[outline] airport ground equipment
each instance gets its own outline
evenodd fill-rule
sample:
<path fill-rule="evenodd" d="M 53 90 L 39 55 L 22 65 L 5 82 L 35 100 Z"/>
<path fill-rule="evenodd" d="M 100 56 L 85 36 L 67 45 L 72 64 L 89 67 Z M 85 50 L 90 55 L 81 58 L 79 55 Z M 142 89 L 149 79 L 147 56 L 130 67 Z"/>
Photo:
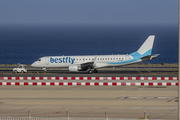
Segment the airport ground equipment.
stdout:
<path fill-rule="evenodd" d="M 27 72 L 27 68 L 25 64 L 20 64 L 17 68 L 13 68 L 13 72 L 16 73 L 26 73 Z"/>

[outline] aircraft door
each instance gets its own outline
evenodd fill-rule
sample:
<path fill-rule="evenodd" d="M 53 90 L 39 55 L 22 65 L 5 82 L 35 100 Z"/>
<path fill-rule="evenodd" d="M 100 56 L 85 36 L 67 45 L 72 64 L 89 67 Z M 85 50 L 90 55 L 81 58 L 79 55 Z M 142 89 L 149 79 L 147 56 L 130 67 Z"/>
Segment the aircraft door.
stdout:
<path fill-rule="evenodd" d="M 83 58 L 83 62 L 85 62 L 85 58 Z"/>
<path fill-rule="evenodd" d="M 45 62 L 47 66 L 49 63 L 49 57 L 46 57 Z"/>

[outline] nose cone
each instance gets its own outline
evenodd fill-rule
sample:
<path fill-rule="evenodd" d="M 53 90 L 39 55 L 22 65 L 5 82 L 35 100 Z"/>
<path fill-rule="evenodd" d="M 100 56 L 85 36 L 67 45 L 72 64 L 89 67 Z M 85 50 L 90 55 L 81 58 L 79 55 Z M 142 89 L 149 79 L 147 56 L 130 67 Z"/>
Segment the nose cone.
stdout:
<path fill-rule="evenodd" d="M 35 61 L 33 64 L 30 65 L 33 67 L 35 67 L 35 63 L 36 65 Z"/>

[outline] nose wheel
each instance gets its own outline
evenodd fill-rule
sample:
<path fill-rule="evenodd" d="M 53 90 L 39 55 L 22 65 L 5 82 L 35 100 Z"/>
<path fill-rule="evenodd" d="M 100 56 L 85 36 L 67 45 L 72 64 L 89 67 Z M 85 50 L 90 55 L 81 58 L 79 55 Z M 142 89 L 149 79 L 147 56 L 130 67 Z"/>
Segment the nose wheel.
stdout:
<path fill-rule="evenodd" d="M 92 72 L 92 70 L 89 70 L 88 73 L 91 74 Z"/>
<path fill-rule="evenodd" d="M 96 73 L 98 72 L 95 68 L 93 72 Z"/>
<path fill-rule="evenodd" d="M 45 68 L 43 68 L 45 74 L 47 71 L 47 69 Z"/>
<path fill-rule="evenodd" d="M 89 74 L 93 73 L 97 73 L 98 72 L 95 68 L 93 71 L 91 70 L 88 71 Z"/>

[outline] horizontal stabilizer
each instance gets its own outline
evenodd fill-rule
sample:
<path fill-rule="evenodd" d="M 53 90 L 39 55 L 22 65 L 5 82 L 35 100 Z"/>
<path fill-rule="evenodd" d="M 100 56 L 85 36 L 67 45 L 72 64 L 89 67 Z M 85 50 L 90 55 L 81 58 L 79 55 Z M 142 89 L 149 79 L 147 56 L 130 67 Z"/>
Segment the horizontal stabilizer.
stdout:
<path fill-rule="evenodd" d="M 152 55 L 151 58 L 152 59 L 158 58 L 156 57 L 160 55 L 161 54 L 154 54 L 156 55 Z"/>
<path fill-rule="evenodd" d="M 156 54 L 154 55 L 148 55 L 141 58 L 142 62 L 143 61 L 154 59 L 158 57 L 157 56 L 160 54 Z"/>

